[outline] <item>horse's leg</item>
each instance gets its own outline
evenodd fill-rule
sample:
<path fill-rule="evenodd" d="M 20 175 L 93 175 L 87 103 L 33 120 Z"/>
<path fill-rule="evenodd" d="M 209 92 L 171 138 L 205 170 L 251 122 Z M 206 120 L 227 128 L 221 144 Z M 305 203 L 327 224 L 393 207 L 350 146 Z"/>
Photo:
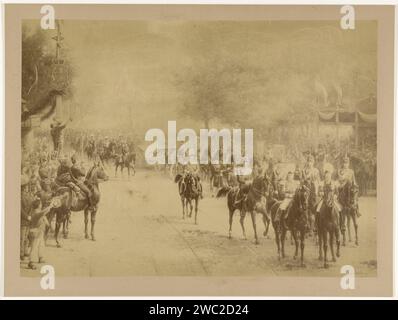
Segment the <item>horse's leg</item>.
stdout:
<path fill-rule="evenodd" d="M 197 220 L 198 208 L 199 198 L 196 198 L 195 201 L 195 224 L 197 224 Z"/>
<path fill-rule="evenodd" d="M 252 211 L 250 211 L 252 222 L 254 233 L 255 239 L 255 243 L 256 245 L 259 244 L 257 233 L 256 224 L 256 214 L 254 210 Z"/>
<path fill-rule="evenodd" d="M 337 258 L 340 257 L 340 234 L 338 226 L 335 231 L 336 245 L 337 249 L 336 250 L 336 254 Z"/>
<path fill-rule="evenodd" d="M 351 231 L 351 216 L 349 212 L 347 212 L 347 226 L 348 236 L 349 242 L 352 242 Z"/>
<path fill-rule="evenodd" d="M 190 199 L 190 217 L 192 217 L 193 209 L 194 208 L 193 203 L 193 199 Z"/>
<path fill-rule="evenodd" d="M 305 229 L 303 228 L 300 232 L 300 241 L 301 257 L 301 267 L 305 267 L 304 260 L 304 256 L 305 240 Z"/>
<path fill-rule="evenodd" d="M 358 233 L 358 225 L 357 220 L 356 213 L 353 209 L 352 211 L 352 219 L 354 227 L 355 235 L 355 243 L 358 247 L 359 244 Z"/>
<path fill-rule="evenodd" d="M 318 258 L 321 262 L 323 259 L 323 253 L 322 248 L 323 250 L 323 244 L 322 239 L 323 239 L 321 230 L 318 227 L 318 240 L 319 256 Z"/>
<path fill-rule="evenodd" d="M 285 242 L 286 234 L 287 230 L 282 226 L 280 226 L 281 230 L 281 238 L 280 236 L 281 244 L 281 257 L 284 258 L 285 258 Z"/>
<path fill-rule="evenodd" d="M 263 234 L 264 237 L 269 238 L 268 234 L 270 221 L 268 218 L 266 213 L 263 213 L 262 216 L 263 221 L 265 228 L 265 230 Z"/>
<path fill-rule="evenodd" d="M 61 220 L 60 215 L 62 215 L 62 213 L 57 213 L 56 216 L 56 221 L 55 232 L 55 236 L 56 246 L 59 248 L 62 246 L 60 245 L 58 237 L 60 228 L 61 226 Z"/>
<path fill-rule="evenodd" d="M 275 222 L 274 228 L 275 236 L 275 241 L 277 245 L 278 258 L 279 260 L 281 259 L 281 255 L 280 240 L 280 227 L 279 222 Z"/>
<path fill-rule="evenodd" d="M 333 230 L 329 232 L 329 242 L 330 250 L 332 258 L 332 261 L 335 262 L 336 262 L 336 258 L 334 250 L 334 241 L 335 231 Z"/>
<path fill-rule="evenodd" d="M 298 255 L 298 251 L 299 245 L 297 234 L 297 230 L 293 229 L 295 230 L 291 230 L 291 236 L 293 237 L 295 246 L 295 253 L 293 259 L 296 259 Z"/>
<path fill-rule="evenodd" d="M 240 222 L 242 230 L 243 236 L 244 239 L 247 240 L 247 237 L 245 232 L 244 221 L 246 213 L 243 209 L 240 212 Z"/>
<path fill-rule="evenodd" d="M 343 239 L 342 242 L 342 246 L 346 246 L 346 225 L 345 210 L 344 208 L 341 212 L 340 217 L 341 221 L 340 224 L 340 228 Z"/>
<path fill-rule="evenodd" d="M 232 230 L 233 216 L 234 210 L 229 209 L 229 239 L 233 238 L 232 237 Z"/>
<path fill-rule="evenodd" d="M 91 212 L 91 240 L 94 241 L 96 240 L 95 235 L 95 223 L 96 219 L 97 207 L 94 208 L 90 210 Z"/>
<path fill-rule="evenodd" d="M 85 239 L 89 239 L 88 230 L 88 220 L 89 210 L 86 208 L 84 211 L 84 215 L 85 231 Z"/>
<path fill-rule="evenodd" d="M 327 230 L 323 230 L 322 239 L 323 244 L 324 262 L 324 268 L 328 268 L 327 259 L 327 250 L 328 244 L 327 240 L 328 232 Z"/>
<path fill-rule="evenodd" d="M 185 198 L 181 195 L 182 211 L 182 219 L 185 219 Z"/>

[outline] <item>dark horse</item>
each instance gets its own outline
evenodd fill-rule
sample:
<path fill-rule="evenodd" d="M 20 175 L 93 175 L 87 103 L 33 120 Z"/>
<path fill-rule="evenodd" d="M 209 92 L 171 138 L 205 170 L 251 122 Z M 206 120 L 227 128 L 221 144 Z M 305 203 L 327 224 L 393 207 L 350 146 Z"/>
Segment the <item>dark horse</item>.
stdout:
<path fill-rule="evenodd" d="M 301 266 L 304 267 L 304 257 L 305 237 L 308 229 L 309 221 L 308 213 L 309 207 L 310 189 L 306 184 L 302 184 L 297 189 L 290 204 L 287 209 L 287 216 L 286 223 L 282 223 L 280 215 L 280 207 L 281 201 L 275 201 L 270 210 L 271 212 L 271 219 L 275 234 L 275 240 L 277 245 L 278 255 L 279 259 L 285 257 L 285 239 L 287 231 L 290 231 L 294 240 L 295 246 L 295 250 L 294 259 L 296 259 L 298 255 L 299 243 L 300 241 L 301 257 Z"/>
<path fill-rule="evenodd" d="M 192 217 L 193 206 L 192 202 L 196 203 L 195 204 L 195 224 L 197 224 L 198 204 L 199 206 L 200 191 L 201 187 L 199 178 L 190 173 L 184 174 L 186 175 L 181 174 L 177 174 L 174 180 L 178 185 L 178 189 L 181 200 L 183 212 L 183 219 L 185 219 L 186 210 L 188 213 L 188 204 L 190 208 L 188 215 L 188 217 Z"/>
<path fill-rule="evenodd" d="M 54 196 L 58 198 L 60 202 L 60 205 L 50 211 L 48 218 L 50 222 L 55 214 L 56 219 L 55 232 L 55 238 L 57 247 L 60 247 L 58 236 L 61 225 L 63 225 L 65 232 L 65 224 L 67 224 L 71 211 L 75 212 L 84 211 L 85 234 L 85 238 L 89 239 L 88 228 L 88 222 L 89 212 L 91 215 L 91 238 L 94 242 L 95 238 L 94 229 L 97 210 L 100 199 L 99 182 L 109 180 L 102 166 L 94 165 L 87 174 L 86 179 L 86 183 L 92 193 L 91 206 L 89 206 L 88 199 L 82 192 L 78 192 L 73 188 L 66 186 L 59 187 L 55 192 Z"/>
<path fill-rule="evenodd" d="M 266 196 L 267 188 L 267 183 L 265 177 L 259 177 L 261 176 L 254 178 L 253 182 L 243 186 L 241 192 L 243 192 L 244 196 L 243 200 L 237 204 L 236 199 L 239 192 L 239 187 L 223 186 L 218 192 L 216 196 L 218 198 L 227 195 L 227 204 L 229 211 L 229 239 L 232 235 L 232 229 L 233 215 L 236 210 L 240 210 L 240 222 L 244 238 L 247 239 L 244 224 L 244 219 L 248 211 L 251 216 L 256 244 L 259 243 L 257 234 L 256 223 L 256 213 L 262 213 L 265 229 L 264 236 L 267 236 L 270 220 L 266 209 L 266 205 L 262 205 L 262 198 Z"/>
<path fill-rule="evenodd" d="M 123 176 L 123 172 L 124 168 L 127 168 L 128 173 L 128 177 L 130 177 L 131 173 L 131 169 L 133 171 L 133 175 L 135 175 L 135 159 L 136 157 L 134 153 L 130 152 L 129 152 L 125 154 L 119 154 L 115 155 L 115 178 L 117 175 L 117 171 L 120 166 L 121 173 Z"/>
<path fill-rule="evenodd" d="M 339 257 L 340 255 L 340 216 L 338 211 L 334 203 L 334 190 L 329 190 L 324 193 L 323 203 L 320 209 L 317 221 L 318 227 L 319 251 L 319 260 L 324 261 L 324 268 L 328 268 L 327 259 L 328 237 L 329 234 L 329 244 L 333 262 L 337 261 L 336 260 L 336 256 Z M 334 248 L 334 247 L 336 241 L 337 249 L 335 256 Z"/>
<path fill-rule="evenodd" d="M 340 191 L 339 194 L 339 201 L 342 205 L 341 218 L 341 232 L 343 236 L 343 240 L 342 245 L 345 246 L 346 242 L 346 235 L 345 231 L 348 230 L 348 234 L 349 242 L 351 242 L 351 219 L 354 225 L 355 235 L 355 244 L 357 245 L 359 244 L 358 237 L 358 225 L 357 221 L 358 205 L 358 195 L 359 191 L 357 186 L 353 183 L 351 181 L 347 181 Z"/>

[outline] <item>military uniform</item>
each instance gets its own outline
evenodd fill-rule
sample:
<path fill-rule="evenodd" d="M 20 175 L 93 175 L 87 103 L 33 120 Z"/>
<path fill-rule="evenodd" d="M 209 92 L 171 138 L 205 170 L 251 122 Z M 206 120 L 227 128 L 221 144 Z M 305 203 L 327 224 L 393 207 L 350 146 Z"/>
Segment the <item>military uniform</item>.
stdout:
<path fill-rule="evenodd" d="M 73 162 L 74 162 L 72 166 L 70 171 L 76 185 L 84 192 L 87 197 L 89 201 L 89 205 L 91 202 L 91 196 L 92 194 L 90 190 L 85 183 L 85 176 L 86 176 L 85 172 L 80 165 L 79 166 L 77 162 L 74 158 Z"/>
<path fill-rule="evenodd" d="M 21 196 L 21 214 L 20 237 L 20 256 L 21 260 L 28 255 L 28 239 L 32 209 L 34 199 L 33 195 L 29 191 L 28 186 L 29 182 L 29 178 L 25 175 L 21 175 L 21 189 L 22 187 Z"/>
<path fill-rule="evenodd" d="M 325 195 L 331 192 L 332 194 L 333 192 L 333 202 L 336 209 L 340 212 L 341 210 L 341 206 L 338 201 L 337 199 L 338 187 L 334 181 L 330 179 L 329 181 L 324 181 L 323 185 L 321 189 L 323 197 L 322 198 L 319 202 L 317 206 L 316 212 L 318 212 L 319 213 L 323 203 Z"/>

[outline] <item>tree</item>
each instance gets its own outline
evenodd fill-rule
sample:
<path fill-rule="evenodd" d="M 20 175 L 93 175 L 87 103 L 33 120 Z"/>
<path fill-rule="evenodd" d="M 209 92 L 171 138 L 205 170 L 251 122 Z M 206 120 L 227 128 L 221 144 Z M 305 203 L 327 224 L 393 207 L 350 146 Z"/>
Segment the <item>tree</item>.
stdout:
<path fill-rule="evenodd" d="M 50 37 L 53 33 L 48 33 L 52 30 L 42 30 L 39 25 L 35 30 L 30 30 L 27 25 L 23 24 L 22 29 L 22 88 L 21 93 L 22 97 L 26 102 L 26 107 L 22 112 L 22 120 L 26 120 L 30 115 L 39 115 L 42 120 L 48 118 L 54 113 L 55 109 L 54 97 L 57 95 L 71 96 L 72 92 L 71 87 L 71 82 L 73 75 L 73 71 L 70 62 L 65 57 L 67 53 L 63 49 L 63 55 L 61 59 L 56 61 L 54 53 L 50 52 L 49 48 L 53 41 Z"/>

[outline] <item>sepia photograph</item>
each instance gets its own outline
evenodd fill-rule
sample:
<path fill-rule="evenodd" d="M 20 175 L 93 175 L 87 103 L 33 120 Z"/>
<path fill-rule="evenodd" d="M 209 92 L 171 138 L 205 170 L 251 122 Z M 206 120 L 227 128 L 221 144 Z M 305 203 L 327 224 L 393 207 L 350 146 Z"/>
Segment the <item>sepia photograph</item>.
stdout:
<path fill-rule="evenodd" d="M 350 6 L 341 11 L 336 7 L 334 18 L 255 18 L 195 18 L 189 14 L 157 16 L 130 19 L 125 16 L 109 18 L 75 18 L 57 14 L 56 6 L 38 6 L 35 19 L 22 14 L 20 21 L 20 37 L 13 40 L 20 49 L 18 117 L 20 137 L 14 145 L 21 154 L 17 164 L 19 199 L 12 214 L 20 218 L 17 229 L 6 228 L 10 233 L 19 234 L 19 245 L 13 244 L 13 256 L 19 253 L 18 278 L 38 285 L 45 272 L 54 273 L 57 280 L 129 278 L 152 279 L 191 279 L 204 282 L 219 279 L 268 279 L 290 281 L 316 279 L 334 279 L 339 288 L 341 276 L 378 280 L 381 264 L 388 269 L 380 253 L 380 219 L 392 219 L 392 212 L 380 210 L 380 172 L 390 168 L 380 164 L 380 111 L 390 105 L 380 102 L 381 51 L 380 22 L 377 18 L 352 18 Z"/>

